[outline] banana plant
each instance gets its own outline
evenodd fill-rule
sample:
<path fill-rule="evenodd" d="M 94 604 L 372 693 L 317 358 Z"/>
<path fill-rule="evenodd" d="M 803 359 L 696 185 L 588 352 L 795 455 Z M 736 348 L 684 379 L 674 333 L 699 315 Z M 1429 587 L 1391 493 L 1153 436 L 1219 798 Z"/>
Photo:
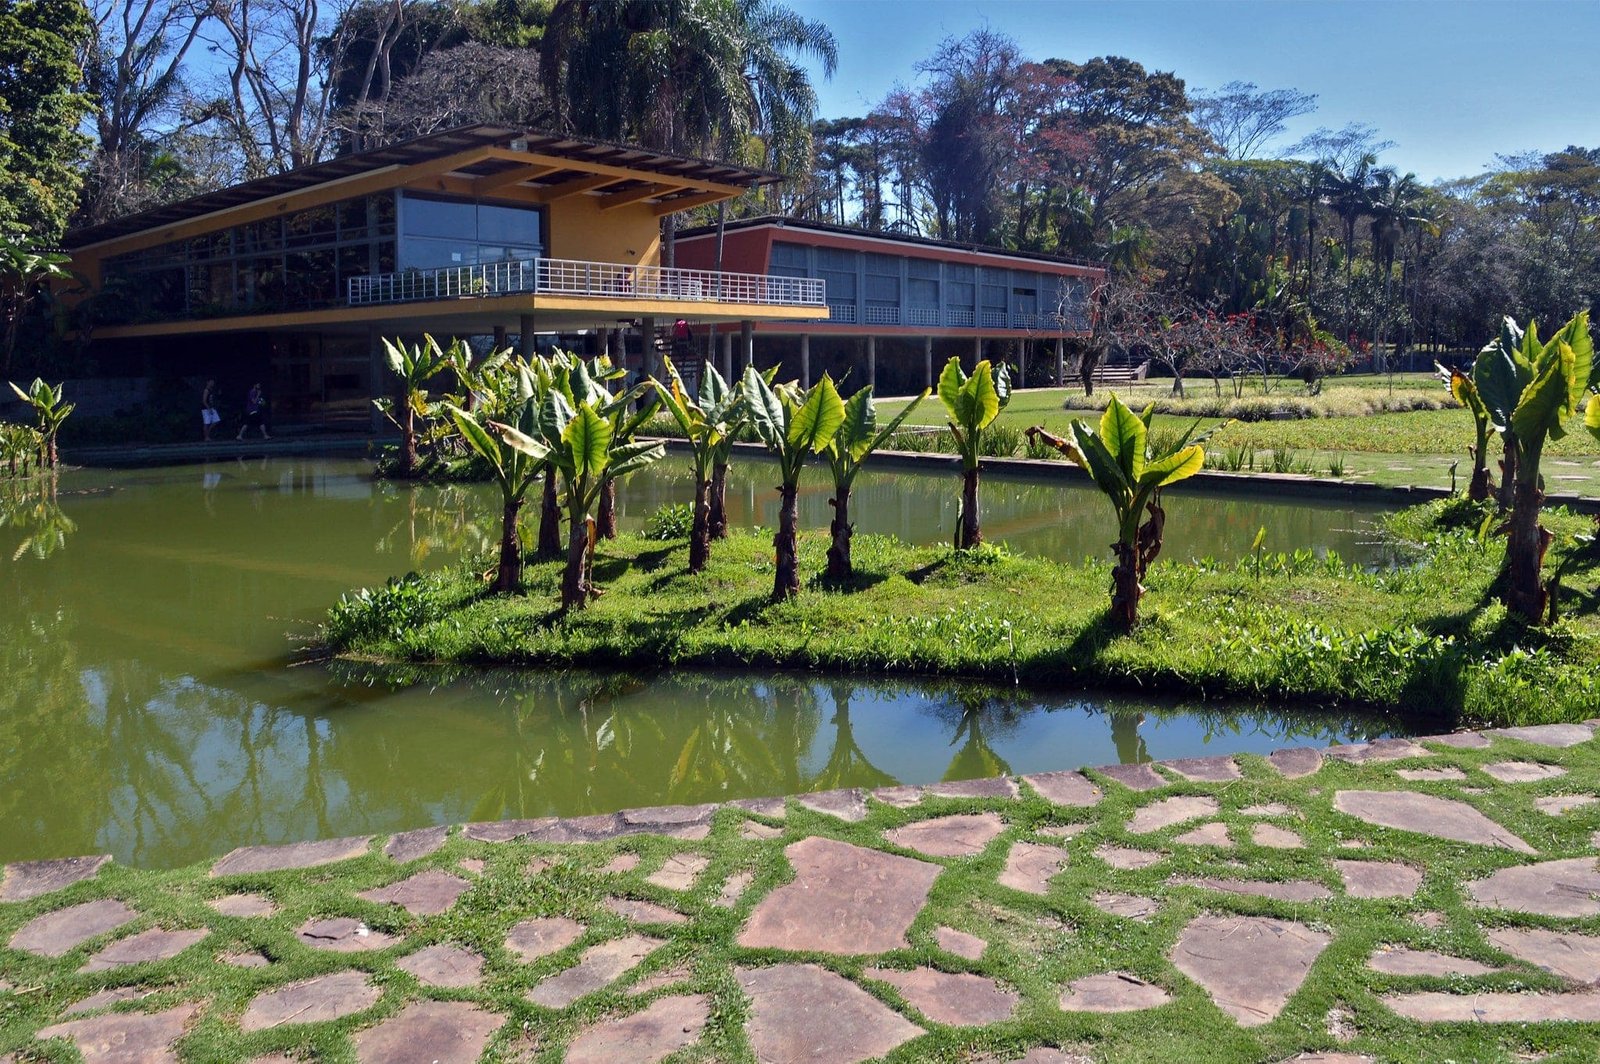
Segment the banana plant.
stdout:
<path fill-rule="evenodd" d="M 1541 344 L 1533 321 L 1524 331 L 1509 317 L 1504 319 L 1499 336 L 1479 353 L 1473 368 L 1473 378 L 1494 427 L 1505 443 L 1504 481 L 1513 483 L 1503 589 L 1506 608 L 1532 624 L 1543 622 L 1549 603 L 1549 591 L 1542 577 L 1543 560 L 1553 537 L 1539 522 L 1544 495 L 1540 464 L 1545 443 L 1565 436 L 1564 420 L 1577 412 L 1596 374 L 1587 310 L 1576 315 L 1547 342 Z"/>
<path fill-rule="evenodd" d="M 75 404 L 65 402 L 63 396 L 64 382 L 52 387 L 40 378 L 35 378 L 26 391 L 13 382 L 8 382 L 13 391 L 32 408 L 36 418 L 38 431 L 42 440 L 42 456 L 45 467 L 54 469 L 58 463 L 57 435 L 62 424 L 75 408 Z"/>
<path fill-rule="evenodd" d="M 540 430 L 539 416 L 540 400 L 535 377 L 525 364 L 517 364 L 518 399 L 505 421 L 479 422 L 474 414 L 448 402 L 445 408 L 466 444 L 485 460 L 502 495 L 502 522 L 499 558 L 493 590 L 501 594 L 513 594 L 521 584 L 523 556 L 518 527 L 518 519 L 526 494 L 548 466 L 548 449 L 538 438 Z"/>
<path fill-rule="evenodd" d="M 1473 468 L 1467 497 L 1474 501 L 1486 501 L 1494 490 L 1487 464 L 1487 454 L 1492 428 L 1490 416 L 1471 377 L 1459 371 L 1436 363 L 1439 374 L 1449 388 L 1453 398 L 1470 412 L 1474 419 L 1476 432 L 1476 444 L 1468 449 L 1473 461 Z"/>
<path fill-rule="evenodd" d="M 942 371 L 938 383 L 938 395 L 947 413 L 949 425 L 962 461 L 963 491 L 954 544 L 959 551 L 981 545 L 982 539 L 979 504 L 980 448 L 982 431 L 990 425 L 1009 402 L 1011 392 L 1009 370 L 1004 363 L 993 367 L 988 360 L 978 361 L 970 377 L 963 371 L 958 357 L 952 357 Z"/>
<path fill-rule="evenodd" d="M 849 517 L 849 502 L 853 483 L 864 461 L 890 437 L 930 392 L 926 389 L 907 405 L 885 426 L 880 429 L 877 422 L 876 405 L 872 397 L 872 387 L 868 385 L 855 393 L 844 405 L 844 421 L 826 450 L 835 490 L 829 504 L 835 511 L 830 526 L 831 544 L 827 553 L 826 578 L 835 581 L 850 581 L 854 575 L 851 553 L 853 527 Z"/>
<path fill-rule="evenodd" d="M 1117 517 L 1118 537 L 1112 548 L 1117 560 L 1112 575 L 1111 619 L 1125 631 L 1130 631 L 1137 625 L 1143 575 L 1162 547 L 1165 515 L 1159 504 L 1159 492 L 1167 486 L 1193 476 L 1203 468 L 1205 452 L 1199 442 L 1190 442 L 1194 426 L 1164 455 L 1152 458 L 1148 451 L 1149 430 L 1154 405 L 1141 418 L 1112 394 L 1097 429 L 1077 420 L 1072 423 L 1070 439 L 1057 437 L 1036 426 L 1028 429 L 1029 438 L 1042 439 L 1080 466 L 1110 500 Z M 1140 522 L 1147 511 L 1150 520 Z"/>
<path fill-rule="evenodd" d="M 401 433 L 400 466 L 397 474 L 402 478 L 410 479 L 416 476 L 418 455 L 416 420 L 420 417 L 426 419 L 433 414 L 425 382 L 455 363 L 470 361 L 470 354 L 465 351 L 465 344 L 458 339 L 452 341 L 451 350 L 448 354 L 431 335 L 425 334 L 422 343 L 407 345 L 401 340 L 382 339 L 389 371 L 398 379 L 401 387 L 401 417 L 395 417 L 395 401 L 387 396 L 373 400 L 375 406 L 398 427 Z"/>
<path fill-rule="evenodd" d="M 644 384 L 610 400 L 589 376 L 584 363 L 575 361 L 570 371 L 570 389 L 577 402 L 569 401 L 567 390 L 553 389 L 545 396 L 538 420 L 543 448 L 565 483 L 568 526 L 567 561 L 561 587 L 562 609 L 580 609 L 599 593 L 593 584 L 592 561 L 595 537 L 592 513 L 608 476 L 617 479 L 643 468 L 665 456 L 665 447 L 659 442 L 641 441 L 625 442 L 616 438 L 611 423 L 617 407 L 632 403 L 645 390 Z M 502 435 L 513 447 L 525 447 L 534 442 L 503 431 Z"/>
<path fill-rule="evenodd" d="M 636 401 L 609 405 L 614 447 L 633 442 L 639 431 L 661 408 L 661 399 L 655 389 L 646 386 L 633 391 Z M 617 477 L 613 472 L 606 472 L 599 499 L 596 523 L 598 537 L 615 540 L 617 533 L 616 509 L 617 489 Z M 623 379 L 627 372 L 619 367 L 614 367 L 608 358 L 603 355 L 590 363 L 588 368 L 608 402 L 613 397 L 601 382 Z"/>
<path fill-rule="evenodd" d="M 776 559 L 773 598 L 777 602 L 799 594 L 797 546 L 797 496 L 799 479 L 807 456 L 824 452 L 841 427 L 845 417 L 844 404 L 831 377 L 827 375 L 803 393 L 795 382 L 774 387 L 754 366 L 747 367 L 740 387 L 753 428 L 763 443 L 778 459 L 781 474 L 779 527 L 774 537 Z"/>
<path fill-rule="evenodd" d="M 653 378 L 650 382 L 664 407 L 683 431 L 691 448 L 694 473 L 694 499 L 690 538 L 689 571 L 697 574 L 709 563 L 711 535 L 711 482 L 720 461 L 725 470 L 733 432 L 743 406 L 743 394 L 731 388 L 712 365 L 706 364 L 698 398 L 691 396 L 684 386 L 679 372 L 668 356 L 662 358 L 667 384 Z"/>

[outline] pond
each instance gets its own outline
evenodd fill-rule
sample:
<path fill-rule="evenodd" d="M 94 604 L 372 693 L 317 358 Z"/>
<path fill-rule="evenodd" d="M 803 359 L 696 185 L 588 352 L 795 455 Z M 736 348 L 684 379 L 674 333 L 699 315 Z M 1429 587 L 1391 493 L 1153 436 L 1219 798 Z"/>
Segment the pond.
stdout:
<path fill-rule="evenodd" d="M 0 862 L 106 851 L 137 867 L 181 866 L 243 844 L 376 832 L 477 819 L 583 814 L 646 805 L 774 795 L 832 787 L 909 783 L 1365 738 L 1393 728 L 1392 722 L 1246 706 L 1192 705 L 1083 692 L 1019 692 L 956 684 L 843 681 L 804 676 L 689 674 L 653 677 L 535 673 L 407 676 L 303 660 L 322 614 L 341 591 L 411 569 L 443 565 L 496 542 L 488 487 L 406 488 L 372 482 L 366 462 L 328 459 L 262 459 L 156 469 L 68 471 L 53 505 L 0 486 Z M 1169 556 L 1238 557 L 1263 524 L 1273 548 L 1336 549 L 1349 560 L 1374 560 L 1364 527 L 1376 511 L 1171 494 Z M 992 479 L 985 484 L 986 534 L 1015 548 L 1070 559 L 1103 552 L 1108 533 L 1104 502 L 1084 489 Z M 926 542 L 944 538 L 954 517 L 951 477 L 863 473 L 859 527 Z M 625 524 L 638 524 L 661 503 L 686 500 L 691 486 L 677 459 L 624 490 Z M 774 522 L 770 469 L 752 463 L 731 479 L 730 517 L 739 523 Z M 820 479 L 802 501 L 803 520 L 814 527 L 827 519 Z"/>

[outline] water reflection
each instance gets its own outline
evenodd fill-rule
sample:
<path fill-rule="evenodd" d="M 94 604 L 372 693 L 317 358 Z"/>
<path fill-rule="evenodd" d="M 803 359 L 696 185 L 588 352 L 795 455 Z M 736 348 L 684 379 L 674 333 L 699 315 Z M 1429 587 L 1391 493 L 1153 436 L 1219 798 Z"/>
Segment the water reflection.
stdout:
<path fill-rule="evenodd" d="M 908 683 L 873 684 L 780 675 L 635 677 L 574 674 L 401 675 L 297 663 L 295 649 L 342 590 L 491 550 L 497 535 L 485 487 L 401 488 L 373 483 L 363 462 L 248 460 L 171 469 L 67 472 L 54 497 L 0 500 L 0 861 L 105 851 L 132 865 L 181 865 L 240 845 L 494 818 L 582 814 L 638 806 L 908 783 L 1203 753 L 1214 740 L 1224 752 L 1361 737 L 1384 730 L 1385 722 L 1253 707 L 1233 709 L 1077 693 L 1023 695 L 1009 689 Z M 1081 519 L 1085 541 L 1059 540 L 1064 556 L 1099 553 L 1101 503 L 1048 488 L 991 485 L 994 519 L 1011 537 L 1036 524 L 1050 537 Z M 862 526 L 932 540 L 945 536 L 954 510 L 946 478 L 888 477 L 871 483 L 876 516 L 864 505 Z M 623 491 L 632 522 L 687 494 L 689 482 L 670 466 Z M 752 464 L 733 484 L 734 520 L 773 521 L 767 467 Z M 819 524 L 826 508 L 819 480 L 805 503 Z"/>
<path fill-rule="evenodd" d="M 58 479 L 53 472 L 20 480 L 0 477 L 0 538 L 0 547 L 14 563 L 28 556 L 43 561 L 67 545 L 68 537 L 78 529 L 60 505 Z"/>

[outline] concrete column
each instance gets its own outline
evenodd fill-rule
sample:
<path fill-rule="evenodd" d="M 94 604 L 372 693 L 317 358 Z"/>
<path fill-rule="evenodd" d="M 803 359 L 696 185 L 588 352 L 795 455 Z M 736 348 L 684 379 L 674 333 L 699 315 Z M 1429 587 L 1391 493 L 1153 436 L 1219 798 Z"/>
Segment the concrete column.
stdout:
<path fill-rule="evenodd" d="M 868 386 L 876 390 L 876 336 L 867 336 L 867 366 Z"/>
<path fill-rule="evenodd" d="M 652 317 L 646 317 L 641 320 L 640 332 L 643 344 L 641 358 L 641 372 L 645 377 L 654 376 L 659 376 L 656 327 L 656 319 Z"/>
<path fill-rule="evenodd" d="M 923 345 L 925 387 L 932 389 L 934 384 L 933 341 L 932 336 L 926 336 Z"/>
<path fill-rule="evenodd" d="M 754 350 L 753 321 L 745 320 L 740 323 L 741 356 L 743 364 L 741 368 L 741 373 L 743 367 L 754 366 Z"/>
<path fill-rule="evenodd" d="M 493 333 L 492 350 L 499 351 L 506 347 L 507 331 L 505 325 L 494 325 Z"/>
<path fill-rule="evenodd" d="M 390 387 L 389 374 L 378 329 L 369 327 L 367 331 L 367 341 L 369 349 L 369 369 L 374 395 L 383 396 Z M 369 409 L 371 431 L 375 434 L 382 431 L 386 419 L 374 404 Z"/>
<path fill-rule="evenodd" d="M 722 373 L 724 377 L 730 384 L 735 382 L 733 370 L 733 335 L 732 331 L 722 334 Z"/>
<path fill-rule="evenodd" d="M 811 384 L 810 359 L 810 348 L 811 338 L 809 334 L 803 334 L 800 339 L 801 384 L 803 388 L 809 388 Z"/>
<path fill-rule="evenodd" d="M 1017 383 L 1017 387 L 1025 387 L 1028 376 L 1028 367 L 1030 344 L 1027 340 L 1016 341 L 1018 352 L 1018 360 L 1020 379 Z"/>
<path fill-rule="evenodd" d="M 534 316 L 530 314 L 519 315 L 519 341 L 518 350 L 520 355 L 525 358 L 531 358 L 535 351 L 535 325 Z"/>
<path fill-rule="evenodd" d="M 1058 336 L 1055 341 L 1056 383 L 1058 387 L 1065 387 L 1066 383 L 1065 356 L 1064 338 Z"/>
<path fill-rule="evenodd" d="M 980 337 L 974 337 L 973 363 L 975 368 L 977 362 L 981 361 L 983 357 L 983 339 Z"/>

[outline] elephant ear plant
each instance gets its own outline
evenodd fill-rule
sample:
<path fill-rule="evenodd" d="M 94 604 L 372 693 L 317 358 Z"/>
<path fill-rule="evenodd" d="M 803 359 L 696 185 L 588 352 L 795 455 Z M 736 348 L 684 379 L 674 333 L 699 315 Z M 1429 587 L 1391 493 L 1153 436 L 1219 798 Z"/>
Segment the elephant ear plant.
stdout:
<path fill-rule="evenodd" d="M 948 423 L 955 440 L 963 467 L 963 493 L 954 542 L 956 550 L 967 550 L 982 543 L 979 505 L 980 453 L 982 431 L 990 425 L 1009 402 L 1011 389 L 1008 368 L 1003 364 L 996 367 L 986 360 L 978 362 L 969 377 L 962 369 L 959 358 L 953 356 L 945 365 L 938 382 L 938 394 L 948 416 Z"/>
<path fill-rule="evenodd" d="M 728 386 L 714 367 L 707 363 L 699 397 L 691 397 L 671 359 L 663 356 L 667 383 L 652 379 L 651 383 L 665 408 L 683 432 L 692 450 L 694 474 L 694 498 L 690 539 L 689 572 L 702 572 L 710 558 L 713 480 L 719 463 L 725 469 L 734 429 L 742 407 L 742 395 Z"/>
<path fill-rule="evenodd" d="M 1487 453 L 1492 426 L 1489 412 L 1482 399 L 1472 378 L 1458 370 L 1450 369 L 1436 363 L 1439 374 L 1449 388 L 1453 398 L 1471 413 L 1475 422 L 1476 444 L 1468 449 L 1473 462 L 1473 468 L 1467 497 L 1474 501 L 1486 501 L 1495 488 L 1489 474 Z"/>
<path fill-rule="evenodd" d="M 542 446 L 564 481 L 568 523 L 567 563 L 561 587 L 562 609 L 580 609 L 599 593 L 593 583 L 592 560 L 595 537 L 592 511 L 608 478 L 619 479 L 664 457 L 665 445 L 654 441 L 625 441 L 617 438 L 613 428 L 612 416 L 638 398 L 648 386 L 641 385 L 613 398 L 591 378 L 583 363 L 574 361 L 569 372 L 569 389 L 552 389 L 545 397 L 539 417 Z M 502 434 L 511 445 L 521 447 L 527 444 L 501 428 Z M 528 447 L 529 455 L 536 453 L 538 448 Z M 568 390 L 577 402 L 568 400 Z"/>
<path fill-rule="evenodd" d="M 52 387 L 40 378 L 35 378 L 26 391 L 13 382 L 8 382 L 13 392 L 31 407 L 36 418 L 41 444 L 41 456 L 43 467 L 53 469 L 58 465 L 57 435 L 62 424 L 75 408 L 75 404 L 64 401 L 64 382 Z"/>
<path fill-rule="evenodd" d="M 1546 343 L 1540 344 L 1534 322 L 1524 331 L 1506 317 L 1499 338 L 1481 351 L 1473 367 L 1473 378 L 1494 427 L 1505 443 L 1504 483 L 1511 483 L 1512 512 L 1506 527 L 1508 538 L 1504 578 L 1504 602 L 1509 610 L 1535 625 L 1545 619 L 1550 594 L 1542 578 L 1543 560 L 1553 537 L 1539 522 L 1544 493 L 1540 465 L 1544 444 L 1565 436 L 1564 420 L 1577 412 L 1594 380 L 1594 353 L 1587 311 L 1575 316 Z"/>
<path fill-rule="evenodd" d="M 406 346 L 403 342 L 383 339 L 386 361 L 391 373 L 400 381 L 402 410 L 399 418 L 394 415 L 394 400 L 386 397 L 374 400 L 374 405 L 400 429 L 402 438 L 398 474 L 401 478 L 410 479 L 416 476 L 418 458 L 416 421 L 417 417 L 428 418 L 432 412 L 425 384 L 431 378 L 456 363 L 470 362 L 470 356 L 461 340 L 453 341 L 450 352 L 446 352 L 431 335 L 424 334 L 423 343 Z"/>
<path fill-rule="evenodd" d="M 1147 452 L 1152 409 L 1138 417 L 1113 394 L 1096 429 L 1074 420 L 1069 438 L 1056 437 L 1035 425 L 1027 434 L 1056 448 L 1085 470 L 1114 506 L 1118 524 L 1118 540 L 1111 546 L 1117 559 L 1112 576 L 1112 620 L 1126 632 L 1137 626 L 1139 601 L 1143 593 L 1142 578 L 1161 548 L 1165 516 L 1158 499 L 1162 488 L 1192 476 L 1203 468 L 1205 453 L 1199 442 L 1189 442 L 1193 427 L 1157 458 Z M 1141 518 L 1148 510 L 1149 520 L 1141 524 Z"/>
<path fill-rule="evenodd" d="M 518 517 L 528 490 L 537 481 L 548 465 L 548 449 L 539 439 L 539 397 L 536 379 L 527 366 L 519 363 L 516 367 L 515 397 L 509 406 L 505 421 L 481 424 L 475 415 L 453 404 L 446 404 L 446 410 L 466 443 L 485 460 L 502 495 L 502 529 L 499 561 L 494 586 L 496 593 L 512 594 L 520 587 L 523 555 L 518 530 Z"/>
<path fill-rule="evenodd" d="M 877 421 L 876 408 L 870 385 L 856 392 L 844 405 L 844 418 L 827 451 L 835 491 L 830 501 L 834 514 L 830 527 L 831 544 L 827 554 L 826 578 L 836 581 L 850 581 L 854 575 L 851 554 L 852 525 L 849 518 L 849 501 L 853 483 L 864 461 L 890 437 L 930 392 L 926 389 L 899 412 L 887 425 L 880 428 Z"/>
<path fill-rule="evenodd" d="M 774 538 L 776 560 L 773 600 L 783 600 L 799 594 L 797 546 L 797 493 L 799 478 L 807 456 L 825 451 L 845 420 L 844 404 L 830 376 L 826 376 L 804 393 L 794 383 L 774 387 L 752 366 L 746 368 L 741 387 L 749 417 L 761 441 L 779 459 L 781 501 L 779 526 Z"/>

